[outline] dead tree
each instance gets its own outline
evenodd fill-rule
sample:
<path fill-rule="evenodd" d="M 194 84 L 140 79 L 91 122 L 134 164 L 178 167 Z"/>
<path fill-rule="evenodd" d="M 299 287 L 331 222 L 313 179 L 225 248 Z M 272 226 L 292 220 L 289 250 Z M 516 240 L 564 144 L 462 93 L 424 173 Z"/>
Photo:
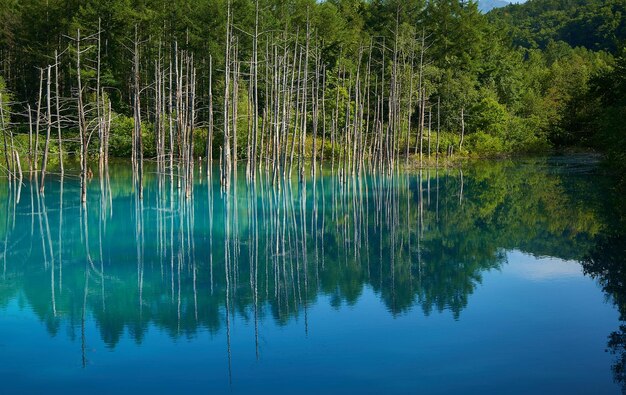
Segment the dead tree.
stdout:
<path fill-rule="evenodd" d="M 40 75 L 39 94 L 38 99 L 36 117 L 35 140 L 34 161 L 33 159 L 34 165 L 34 169 L 37 170 L 38 163 L 39 143 L 39 137 L 40 131 L 39 133 L 41 114 L 41 104 L 43 92 L 43 85 L 44 73 L 43 69 L 40 69 Z"/>
<path fill-rule="evenodd" d="M 440 140 L 440 97 L 438 97 L 437 104 L 437 125 L 436 146 L 436 158 L 438 161 L 439 156 Z"/>
<path fill-rule="evenodd" d="M 207 175 L 211 177 L 212 171 L 213 157 L 213 144 L 214 124 L 213 101 L 212 78 L 212 64 L 213 62 L 211 54 L 209 60 L 209 123 L 208 127 L 206 147 L 206 151 L 205 155 L 207 160 Z"/>
<path fill-rule="evenodd" d="M 88 173 L 88 160 L 88 143 L 89 139 L 88 135 L 84 104 L 83 99 L 83 87 L 81 75 L 81 42 L 80 29 L 77 30 L 76 47 L 77 58 L 76 62 L 77 78 L 78 112 L 79 134 L 80 142 L 81 182 L 81 202 L 86 205 L 86 193 Z"/>
<path fill-rule="evenodd" d="M 459 153 L 461 153 L 462 147 L 464 140 L 465 129 L 464 112 L 464 108 L 461 108 L 461 133 L 459 145 Z"/>
<path fill-rule="evenodd" d="M 135 33 L 133 59 L 133 64 L 134 100 L 134 123 L 133 134 L 134 148 L 133 157 L 135 161 L 135 165 L 137 176 L 138 191 L 139 199 L 143 199 L 143 145 L 141 120 L 140 81 L 140 60 L 138 34 L 138 28 L 135 24 Z"/>
<path fill-rule="evenodd" d="M 223 117 L 224 115 L 224 148 L 222 152 L 224 156 L 222 165 L 223 167 L 222 172 L 221 185 L 227 189 L 229 187 L 231 163 L 230 132 L 229 124 L 230 86 L 230 66 L 231 44 L 231 33 L 230 29 L 231 17 L 231 2 L 228 0 L 227 9 L 226 37 L 225 60 L 225 75 Z"/>
<path fill-rule="evenodd" d="M 252 123 L 253 121 L 252 129 L 253 131 L 252 136 L 252 146 L 251 175 L 253 180 L 256 179 L 257 158 L 258 126 L 259 107 L 258 84 L 258 48 L 259 26 L 259 0 L 255 0 L 255 30 L 253 40 L 253 60 L 251 65 L 252 67 L 252 110 L 253 116 Z"/>
<path fill-rule="evenodd" d="M 40 188 L 39 192 L 43 194 L 45 185 L 45 178 L 48 158 L 50 138 L 52 125 L 51 94 L 51 70 L 52 66 L 48 66 L 47 71 L 46 91 L 47 107 L 47 127 L 45 144 L 41 167 L 41 181 Z"/>
<path fill-rule="evenodd" d="M 102 115 L 100 95 L 101 95 L 100 85 L 101 71 L 101 20 L 99 17 L 98 21 L 97 42 L 97 55 L 96 78 L 96 97 L 97 117 L 98 127 L 99 149 L 98 153 L 99 165 L 100 172 L 102 172 L 104 164 L 103 155 L 104 157 L 104 143 L 103 145 L 104 137 L 103 135 L 104 131 L 104 124 Z"/>
<path fill-rule="evenodd" d="M 58 138 L 58 149 L 60 172 L 62 177 L 64 173 L 63 156 L 62 134 L 61 131 L 60 105 L 59 75 L 59 60 L 58 53 L 59 52 L 55 51 L 55 87 L 56 95 L 55 93 L 56 105 L 56 122 Z M 29 113 L 30 115 L 30 108 Z"/>
<path fill-rule="evenodd" d="M 7 169 L 9 180 L 10 183 L 12 176 L 12 170 L 10 164 L 11 160 L 9 158 L 9 150 L 7 144 L 7 128 L 5 124 L 4 103 L 3 97 L 3 93 L 0 91 L 0 128 L 2 129 L 5 158 L 6 169 Z"/>
<path fill-rule="evenodd" d="M 302 110 L 303 108 L 302 121 L 301 146 L 300 153 L 300 172 L 299 177 L 300 183 L 303 183 L 305 171 L 305 144 L 307 133 L 307 106 L 308 84 L 309 53 L 310 49 L 310 35 L 311 37 L 310 26 L 309 11 L 307 8 L 307 21 L 306 44 L 305 50 L 304 73 L 304 88 Z"/>

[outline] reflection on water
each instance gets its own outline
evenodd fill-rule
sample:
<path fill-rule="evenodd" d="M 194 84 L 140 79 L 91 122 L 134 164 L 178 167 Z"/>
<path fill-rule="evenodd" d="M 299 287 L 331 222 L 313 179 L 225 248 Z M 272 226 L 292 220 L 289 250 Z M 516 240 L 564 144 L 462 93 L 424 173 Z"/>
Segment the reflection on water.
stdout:
<path fill-rule="evenodd" d="M 110 352 L 125 353 L 125 335 L 160 357 L 159 347 L 146 340 L 153 329 L 175 342 L 200 340 L 207 336 L 222 344 L 231 384 L 238 381 L 237 371 L 232 375 L 240 340 L 254 351 L 254 359 L 262 361 L 264 350 L 281 341 L 281 329 L 302 328 L 307 343 L 311 327 L 320 328 L 328 315 L 313 310 L 328 306 L 340 311 L 362 311 L 370 299 L 384 306 L 390 318 L 448 314 L 456 322 L 463 321 L 463 314 L 487 272 L 505 271 L 512 251 L 518 251 L 532 264 L 512 267 L 520 277 L 533 281 L 577 277 L 581 267 L 571 261 L 586 261 L 585 272 L 598 273 L 607 253 L 601 243 L 608 227 L 602 213 L 606 195 L 590 167 L 571 171 L 556 163 L 545 161 L 484 163 L 462 169 L 434 169 L 391 177 L 371 175 L 342 182 L 328 174 L 302 184 L 285 182 L 274 186 L 262 179 L 248 186 L 243 177 L 226 194 L 220 190 L 219 180 L 197 177 L 191 199 L 166 176 L 146 174 L 143 201 L 134 193 L 130 166 L 118 165 L 90 182 L 87 206 L 80 205 L 78 179 L 46 179 L 45 196 L 39 194 L 36 178 L 0 188 L 2 271 L 0 283 L 0 321 L 9 322 L 10 314 L 27 307 L 52 337 L 68 337 L 76 363 L 93 370 L 101 357 L 90 346 L 101 340 Z M 623 281 L 615 284 L 605 277 L 601 283 L 610 295 L 624 295 Z M 558 257 L 551 266 L 532 257 Z M 321 365 L 330 350 L 318 350 Z M 623 333 L 612 335 L 611 342 L 626 338 Z M 624 378 L 623 368 L 616 367 L 616 378 Z M 241 322 L 248 334 L 242 336 Z M 363 335 L 371 328 L 360 327 Z"/>

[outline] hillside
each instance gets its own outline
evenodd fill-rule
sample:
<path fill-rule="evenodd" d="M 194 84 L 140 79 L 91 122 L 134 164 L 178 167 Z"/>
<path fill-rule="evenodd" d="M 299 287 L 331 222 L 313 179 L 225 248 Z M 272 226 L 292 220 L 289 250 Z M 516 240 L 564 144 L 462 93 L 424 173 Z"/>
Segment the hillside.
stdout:
<path fill-rule="evenodd" d="M 530 0 L 522 4 L 512 4 L 502 8 L 494 10 L 488 14 L 491 21 L 503 23 L 509 26 L 513 36 L 514 44 L 529 48 L 545 48 L 549 41 L 563 41 L 574 47 L 580 46 L 593 50 L 603 50 L 615 53 L 626 40 L 626 0 Z"/>

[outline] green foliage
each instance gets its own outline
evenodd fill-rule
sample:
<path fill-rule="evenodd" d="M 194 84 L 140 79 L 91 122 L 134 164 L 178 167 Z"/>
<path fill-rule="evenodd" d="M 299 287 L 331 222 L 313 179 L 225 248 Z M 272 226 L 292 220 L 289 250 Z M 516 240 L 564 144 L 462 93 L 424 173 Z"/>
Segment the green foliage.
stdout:
<path fill-rule="evenodd" d="M 626 189 L 626 150 L 623 145 L 626 140 L 626 128 L 624 124 L 626 117 L 626 47 L 616 61 L 615 67 L 610 73 L 594 78 L 591 82 L 591 87 L 586 99 L 589 104 L 587 113 L 583 114 L 587 127 L 587 132 L 596 146 L 607 153 L 611 165 L 620 181 L 620 188 Z"/>
<path fill-rule="evenodd" d="M 0 75 L 0 104 L 2 108 L 3 119 L 0 120 L 0 126 L 7 128 L 10 122 L 10 112 L 11 108 L 10 107 L 11 97 L 8 92 L 4 79 Z"/>
<path fill-rule="evenodd" d="M 439 138 L 439 153 L 443 154 L 447 153 L 450 147 L 454 147 L 458 148 L 459 140 L 460 137 L 455 133 L 449 132 L 441 132 Z M 436 152 L 436 135 L 432 133 L 432 137 L 431 146 L 432 152 Z"/>
<path fill-rule="evenodd" d="M 134 127 L 134 122 L 133 118 L 121 115 L 117 115 L 112 121 L 110 138 L 109 143 L 109 152 L 111 156 L 122 157 L 131 157 L 132 151 L 132 135 Z"/>
<path fill-rule="evenodd" d="M 448 0 L 423 1 L 373 0 L 285 1 L 259 0 L 261 74 L 270 78 L 259 85 L 261 116 L 269 100 L 273 70 L 264 70 L 265 59 L 273 44 L 285 45 L 290 56 L 297 39 L 302 48 L 308 21 L 311 27 L 311 39 L 320 49 L 320 61 L 325 70 L 327 127 L 339 92 L 338 126 L 344 127 L 347 106 L 355 114 L 354 89 L 358 69 L 363 85 L 364 71 L 371 52 L 370 86 L 372 91 L 364 113 L 371 117 L 376 110 L 378 95 L 386 101 L 392 91 L 389 83 L 394 75 L 393 50 L 397 48 L 397 80 L 402 89 L 397 99 L 408 114 L 401 114 L 400 135 L 405 140 L 410 117 L 413 137 L 417 126 L 419 97 L 424 93 L 434 114 L 436 101 L 440 101 L 440 127 L 459 140 L 462 108 L 466 115 L 467 152 L 472 155 L 529 152 L 573 145 L 606 147 L 620 116 L 620 108 L 599 112 L 600 101 L 595 83 L 613 70 L 613 56 L 625 34 L 624 18 L 625 0 L 532 0 L 481 15 L 475 2 Z M 116 115 L 111 136 L 111 154 L 129 156 L 132 107 L 132 41 L 137 27 L 141 48 L 140 52 L 141 86 L 151 87 L 155 58 L 163 59 L 167 69 L 174 44 L 194 54 L 197 67 L 198 123 L 207 124 L 209 56 L 213 59 L 213 82 L 216 153 L 223 137 L 219 127 L 223 104 L 226 0 L 133 2 L 128 0 L 76 1 L 0 0 L 0 69 L 17 103 L 37 104 L 40 68 L 49 63 L 57 49 L 61 52 L 60 83 L 63 97 L 75 96 L 75 45 L 72 39 L 80 28 L 82 37 L 93 36 L 102 25 L 101 85 L 106 89 Z M 241 69 L 238 138 L 239 155 L 245 155 L 248 126 L 248 75 L 255 19 L 255 1 L 237 0 L 231 3 Z M 87 86 L 94 79 L 96 48 L 92 41 L 84 43 L 82 76 Z M 154 154 L 151 117 L 145 117 L 145 154 Z M 142 105 L 151 111 L 153 97 L 151 89 L 142 90 Z M 388 117 L 388 102 L 382 104 L 383 119 Z M 603 127 L 607 132 L 602 136 L 597 135 Z M 95 101 L 88 93 L 87 101 Z"/>
<path fill-rule="evenodd" d="M 109 153 L 113 157 L 126 158 L 131 156 L 132 150 L 132 135 L 134 127 L 134 119 L 120 114 L 115 114 L 112 120 Z M 148 123 L 142 123 L 142 133 L 144 157 L 149 158 L 156 157 L 156 143 L 153 125 Z M 205 155 L 205 146 L 207 134 L 207 130 L 203 128 L 194 129 L 194 154 L 199 157 Z M 169 145 L 169 136 L 166 132 L 166 145 Z M 240 141 L 245 142 L 243 136 Z"/>
<path fill-rule="evenodd" d="M 472 119 L 471 125 L 478 131 L 491 136 L 496 137 L 503 138 L 507 131 L 507 119 L 509 115 L 504 105 L 499 103 L 496 98 L 486 96 L 473 107 L 472 114 L 476 114 Z"/>
<path fill-rule="evenodd" d="M 510 152 L 517 153 L 543 153 L 548 152 L 551 147 L 550 143 L 542 132 L 541 120 L 539 116 L 534 116 L 523 118 L 515 116 L 509 119 L 509 123 L 507 136 Z"/>
<path fill-rule="evenodd" d="M 507 152 L 505 143 L 501 137 L 491 135 L 484 132 L 478 132 L 468 136 L 467 141 L 471 151 L 483 156 L 493 156 Z"/>
<path fill-rule="evenodd" d="M 494 10 L 489 13 L 489 18 L 495 22 L 509 26 L 515 43 L 528 48 L 544 48 L 552 41 L 564 41 L 573 47 L 581 46 L 594 50 L 617 51 L 621 42 L 626 39 L 626 0 L 530 0 L 522 4 L 513 4 L 503 8 Z"/>

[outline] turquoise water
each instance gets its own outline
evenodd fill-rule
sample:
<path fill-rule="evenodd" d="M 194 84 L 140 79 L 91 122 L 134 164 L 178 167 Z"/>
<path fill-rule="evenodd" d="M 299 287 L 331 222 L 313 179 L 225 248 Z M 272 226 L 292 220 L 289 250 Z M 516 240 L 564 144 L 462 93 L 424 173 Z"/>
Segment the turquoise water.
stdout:
<path fill-rule="evenodd" d="M 617 393 L 621 391 L 622 346 L 620 335 L 621 288 L 619 255 L 610 252 L 624 240 L 611 219 L 610 180 L 603 179 L 592 165 L 583 165 L 574 160 L 546 159 L 480 163 L 457 169 L 435 169 L 389 177 L 372 174 L 342 183 L 327 171 L 314 181 L 272 184 L 260 178 L 252 188 L 245 183 L 244 171 L 228 193 L 222 193 L 217 180 L 208 181 L 199 168 L 190 200 L 166 177 L 148 168 L 143 202 L 136 199 L 129 165 L 112 164 L 108 174 L 90 181 L 86 209 L 79 202 L 79 183 L 76 177 L 47 176 L 45 194 L 40 196 L 35 178 L 19 186 L 3 183 L 0 192 L 0 377 L 3 393 L 390 393 Z"/>

